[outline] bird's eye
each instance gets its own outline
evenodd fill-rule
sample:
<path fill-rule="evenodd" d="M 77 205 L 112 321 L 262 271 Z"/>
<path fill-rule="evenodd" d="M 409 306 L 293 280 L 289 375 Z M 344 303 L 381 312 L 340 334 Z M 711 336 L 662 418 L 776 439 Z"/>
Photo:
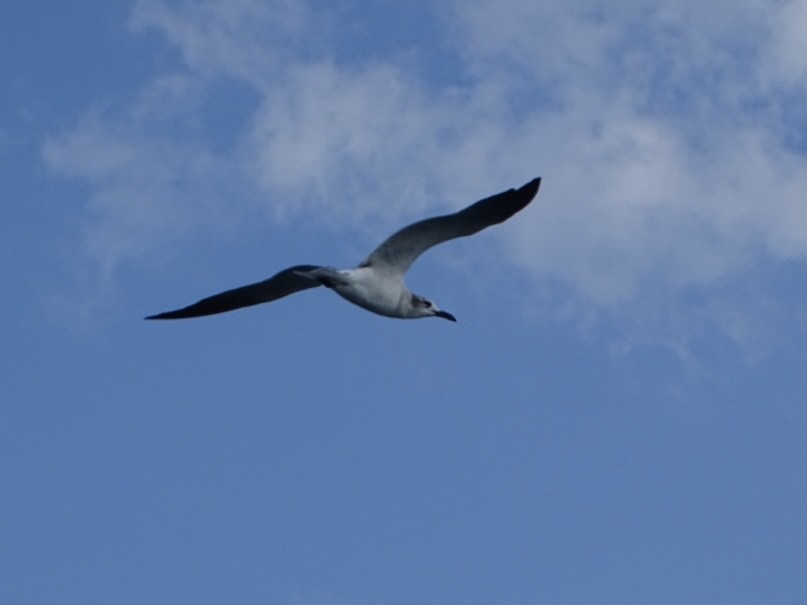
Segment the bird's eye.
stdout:
<path fill-rule="evenodd" d="M 434 305 L 433 304 L 432 302 L 428 300 L 424 300 L 424 304 L 426 308 L 430 308 Z"/>

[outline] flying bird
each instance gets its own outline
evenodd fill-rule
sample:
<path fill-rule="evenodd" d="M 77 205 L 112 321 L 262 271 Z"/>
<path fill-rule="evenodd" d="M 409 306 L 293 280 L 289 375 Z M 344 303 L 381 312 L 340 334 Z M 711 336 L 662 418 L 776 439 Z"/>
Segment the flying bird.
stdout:
<path fill-rule="evenodd" d="M 389 237 L 355 268 L 340 270 L 328 266 L 296 265 L 283 270 L 266 280 L 213 295 L 183 308 L 145 317 L 151 320 L 181 319 L 220 313 L 240 308 L 273 301 L 300 291 L 320 286 L 332 289 L 343 298 L 367 310 L 383 316 L 410 319 L 428 317 L 438 317 L 452 321 L 457 321 L 453 315 L 437 307 L 433 301 L 409 291 L 404 281 L 405 273 L 419 256 L 428 249 L 445 241 L 474 234 L 490 226 L 501 223 L 526 207 L 537 194 L 542 179 L 536 178 L 518 189 L 511 189 L 484 199 L 456 213 L 429 218 L 406 226 Z"/>

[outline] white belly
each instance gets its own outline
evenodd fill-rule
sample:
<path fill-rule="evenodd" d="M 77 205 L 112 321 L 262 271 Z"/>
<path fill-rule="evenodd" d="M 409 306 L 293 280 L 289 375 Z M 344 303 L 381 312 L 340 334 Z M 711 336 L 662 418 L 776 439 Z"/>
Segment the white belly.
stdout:
<path fill-rule="evenodd" d="M 401 279 L 380 274 L 369 267 L 365 267 L 341 272 L 345 279 L 342 283 L 334 284 L 333 289 L 341 296 L 350 302 L 370 311 L 384 316 L 401 318 L 408 317 L 403 311 L 404 307 L 403 301 L 411 296 Z"/>

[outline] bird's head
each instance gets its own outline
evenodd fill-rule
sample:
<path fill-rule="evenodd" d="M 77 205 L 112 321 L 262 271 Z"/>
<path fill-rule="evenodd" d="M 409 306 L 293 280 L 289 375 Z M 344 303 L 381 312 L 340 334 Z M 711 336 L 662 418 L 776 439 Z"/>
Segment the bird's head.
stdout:
<path fill-rule="evenodd" d="M 441 310 L 431 301 L 423 297 L 416 295 L 412 295 L 412 306 L 415 313 L 415 317 L 428 317 L 435 316 L 455 322 L 457 321 L 453 315 L 445 311 Z"/>

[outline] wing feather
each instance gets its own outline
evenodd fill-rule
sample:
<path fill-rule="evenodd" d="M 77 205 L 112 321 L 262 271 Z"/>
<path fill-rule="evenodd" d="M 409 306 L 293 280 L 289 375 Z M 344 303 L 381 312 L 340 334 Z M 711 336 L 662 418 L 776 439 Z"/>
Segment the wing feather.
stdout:
<path fill-rule="evenodd" d="M 411 224 L 399 230 L 377 247 L 360 266 L 373 266 L 401 274 L 405 273 L 416 259 L 425 251 L 438 244 L 451 239 L 472 235 L 490 226 L 503 222 L 527 206 L 537 194 L 541 178 L 537 178 L 518 189 L 511 189 L 479 201 L 456 213 L 427 219 Z"/>
<path fill-rule="evenodd" d="M 297 273 L 310 271 L 320 267 L 315 265 L 298 265 L 283 270 L 266 280 L 213 295 L 183 308 L 146 317 L 146 319 L 178 319 L 195 317 L 221 313 L 244 307 L 270 302 L 300 291 L 311 288 L 318 287 L 320 283 Z"/>

